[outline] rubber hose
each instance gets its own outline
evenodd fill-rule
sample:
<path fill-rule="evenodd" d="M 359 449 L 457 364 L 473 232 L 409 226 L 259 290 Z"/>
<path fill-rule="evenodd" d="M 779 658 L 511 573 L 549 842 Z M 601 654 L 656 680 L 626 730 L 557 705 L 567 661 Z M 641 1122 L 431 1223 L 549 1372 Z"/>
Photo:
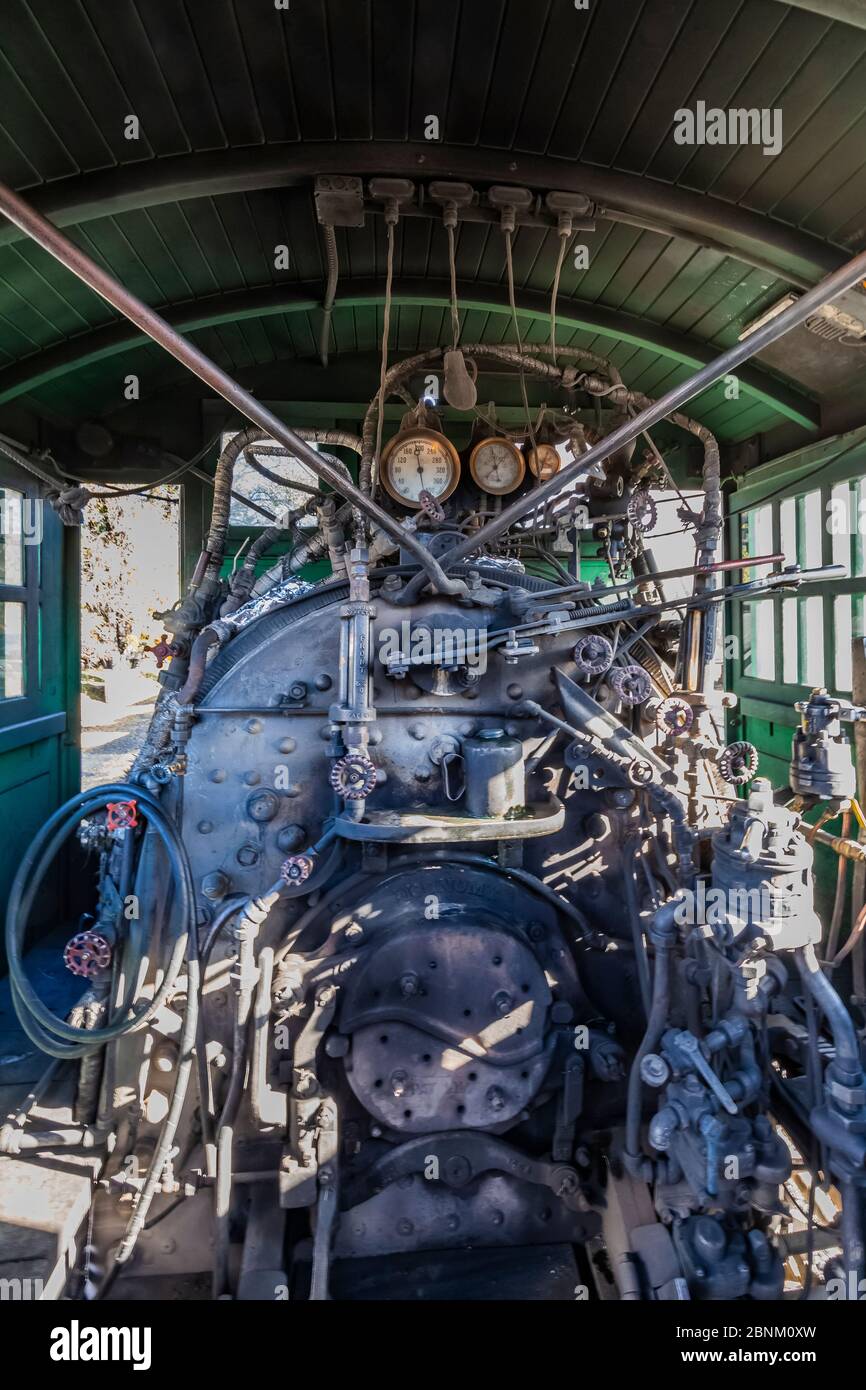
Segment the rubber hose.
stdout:
<path fill-rule="evenodd" d="M 13 1001 L 22 1026 L 35 1044 L 55 1056 L 85 1055 L 45 1048 L 48 1039 L 83 1046 L 82 1030 L 63 1021 L 42 1003 L 25 974 L 22 955 L 23 940 L 34 898 L 56 852 L 82 817 L 105 806 L 108 797 L 134 799 L 145 808 L 145 814 L 164 844 L 180 894 L 181 921 L 187 924 L 176 940 L 164 979 L 152 1000 L 141 1011 L 101 1029 L 87 1030 L 86 1052 L 143 1025 L 162 1006 L 174 986 L 186 949 L 186 937 L 194 923 L 194 894 L 185 849 L 174 825 L 165 815 L 155 800 L 140 788 L 120 783 L 77 794 L 56 811 L 34 840 L 23 859 L 11 888 L 6 921 L 6 944 Z"/>

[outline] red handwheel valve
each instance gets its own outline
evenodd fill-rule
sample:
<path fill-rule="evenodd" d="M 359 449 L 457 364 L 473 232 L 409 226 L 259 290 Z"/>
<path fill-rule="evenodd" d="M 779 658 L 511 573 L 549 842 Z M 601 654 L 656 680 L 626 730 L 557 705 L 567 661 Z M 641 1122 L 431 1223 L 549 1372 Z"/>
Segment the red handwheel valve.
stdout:
<path fill-rule="evenodd" d="M 138 825 L 137 814 L 137 802 L 133 800 L 107 804 L 107 830 L 112 831 L 124 828 L 134 828 Z"/>
<path fill-rule="evenodd" d="M 111 960 L 111 946 L 104 936 L 92 930 L 85 930 L 72 937 L 64 949 L 63 957 L 65 966 L 75 975 L 90 979 L 94 978 L 100 970 L 107 968 Z"/>

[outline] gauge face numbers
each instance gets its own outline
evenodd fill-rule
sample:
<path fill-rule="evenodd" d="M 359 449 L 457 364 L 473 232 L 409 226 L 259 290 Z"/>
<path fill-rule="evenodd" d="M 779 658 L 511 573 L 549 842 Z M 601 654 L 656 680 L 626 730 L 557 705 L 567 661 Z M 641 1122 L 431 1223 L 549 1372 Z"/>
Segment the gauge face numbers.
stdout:
<path fill-rule="evenodd" d="M 452 493 L 458 484 L 460 473 L 459 455 L 453 445 L 444 435 L 430 429 L 413 429 L 399 434 L 389 441 L 382 453 L 381 474 L 382 485 L 393 498 L 404 506 L 417 509 L 422 506 L 421 492 L 426 492 L 433 498 L 441 501 Z"/>
<path fill-rule="evenodd" d="M 471 475 L 478 487 L 488 494 L 505 495 L 515 490 L 525 477 L 525 462 L 517 447 L 509 440 L 491 437 L 478 442 L 472 451 L 469 462 Z"/>
<path fill-rule="evenodd" d="M 545 481 L 555 475 L 559 470 L 562 462 L 559 454 L 553 445 L 544 443 L 529 449 L 527 456 L 529 467 L 535 477 Z"/>

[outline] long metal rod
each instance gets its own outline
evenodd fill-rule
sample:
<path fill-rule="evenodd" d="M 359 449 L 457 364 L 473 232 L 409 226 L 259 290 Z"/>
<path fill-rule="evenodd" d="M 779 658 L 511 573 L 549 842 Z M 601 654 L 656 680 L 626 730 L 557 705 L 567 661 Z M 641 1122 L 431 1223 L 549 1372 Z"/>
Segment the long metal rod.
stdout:
<path fill-rule="evenodd" d="M 613 431 L 559 472 L 505 508 L 479 531 L 447 552 L 442 564 L 448 569 L 495 540 L 530 512 L 561 492 L 570 481 L 586 471 L 593 463 L 600 462 L 622 448 L 753 356 L 799 325 L 819 308 L 866 279 L 866 252 L 862 252 L 826 277 L 787 309 L 661 397 Z M 409 604 L 417 595 L 424 580 L 420 577 L 409 582 L 399 599 Z"/>
<path fill-rule="evenodd" d="M 321 478 L 409 551 L 436 588 L 443 593 L 465 592 L 464 583 L 448 579 L 438 562 L 414 536 L 294 432 L 216 364 L 88 256 L 9 187 L 0 182 L 0 211 L 4 216 L 204 382 L 253 423 L 264 429 Z"/>

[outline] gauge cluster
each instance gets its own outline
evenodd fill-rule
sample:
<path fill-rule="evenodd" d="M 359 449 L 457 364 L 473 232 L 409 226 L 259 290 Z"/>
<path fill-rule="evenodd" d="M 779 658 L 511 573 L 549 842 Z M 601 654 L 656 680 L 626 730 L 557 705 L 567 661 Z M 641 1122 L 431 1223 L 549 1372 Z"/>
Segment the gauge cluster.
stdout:
<path fill-rule="evenodd" d="M 555 444 L 548 442 L 526 443 L 521 447 L 506 435 L 493 433 L 477 438 L 461 453 L 441 429 L 421 426 L 401 429 L 383 448 L 380 469 L 380 485 L 393 501 L 410 510 L 420 510 L 448 499 L 460 489 L 493 497 L 505 497 L 532 486 L 534 481 L 546 481 L 559 471 L 562 461 Z"/>

